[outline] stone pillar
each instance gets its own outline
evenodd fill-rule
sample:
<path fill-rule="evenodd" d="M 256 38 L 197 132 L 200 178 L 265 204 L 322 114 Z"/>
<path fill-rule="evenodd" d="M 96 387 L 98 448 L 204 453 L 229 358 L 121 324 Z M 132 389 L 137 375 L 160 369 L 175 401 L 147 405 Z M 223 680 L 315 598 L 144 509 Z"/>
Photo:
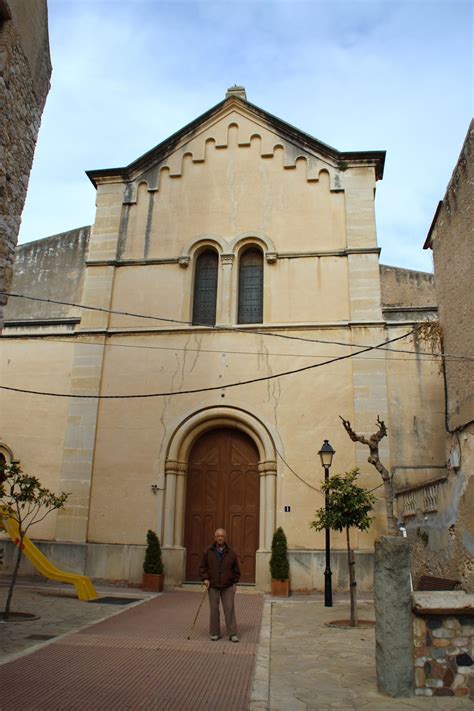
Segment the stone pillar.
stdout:
<path fill-rule="evenodd" d="M 275 529 L 276 490 L 276 462 L 267 462 L 264 464 L 265 478 L 265 489 L 266 493 L 265 498 L 265 549 L 270 551 L 273 534 Z"/>
<path fill-rule="evenodd" d="M 174 547 L 182 547 L 184 539 L 184 525 L 185 503 L 185 477 L 187 465 L 184 463 L 178 463 L 177 470 L 176 508 L 174 542 Z"/>
<path fill-rule="evenodd" d="M 265 475 L 265 471 L 260 471 L 260 463 L 259 465 L 259 484 L 260 488 L 259 521 L 259 550 L 265 550 L 265 501 L 266 495 L 265 484 L 266 480 Z"/>
<path fill-rule="evenodd" d="M 407 697 L 413 695 L 414 683 L 413 656 L 413 636 L 410 575 L 410 553 L 408 541 L 401 537 L 383 536 L 375 543 L 374 576 L 374 595 L 376 626 L 376 666 L 378 689 L 392 697 Z"/>
<path fill-rule="evenodd" d="M 166 489 L 165 494 L 164 531 L 163 536 L 163 545 L 167 547 L 173 547 L 174 543 L 174 523 L 176 503 L 176 496 L 177 472 L 175 469 L 171 468 L 172 462 L 167 462 L 165 476 L 165 485 Z"/>
<path fill-rule="evenodd" d="M 100 412 L 98 396 L 102 393 L 102 377 L 105 354 L 105 337 L 100 335 L 90 337 L 89 345 L 85 345 L 83 340 L 75 345 L 73 365 L 71 375 L 71 394 L 94 396 L 70 400 L 65 439 L 61 477 L 58 489 L 72 493 L 65 505 L 58 513 L 56 531 L 56 541 L 86 542 L 88 533 L 89 513 L 96 441 Z M 81 300 L 84 305 L 103 308 L 103 311 L 81 310 L 81 321 L 75 332 L 109 329 L 112 316 L 107 312 L 112 306 L 115 266 L 101 264 L 99 260 L 115 260 L 121 217 L 124 186 L 120 183 L 99 185 L 96 202 L 97 210 L 89 244 L 88 259 Z"/>
<path fill-rule="evenodd" d="M 221 282 L 219 286 L 220 300 L 220 306 L 216 320 L 219 325 L 230 325 L 233 323 L 232 314 L 232 267 L 234 259 L 234 254 L 223 254 L 221 257 L 222 270 L 221 268 Z"/>

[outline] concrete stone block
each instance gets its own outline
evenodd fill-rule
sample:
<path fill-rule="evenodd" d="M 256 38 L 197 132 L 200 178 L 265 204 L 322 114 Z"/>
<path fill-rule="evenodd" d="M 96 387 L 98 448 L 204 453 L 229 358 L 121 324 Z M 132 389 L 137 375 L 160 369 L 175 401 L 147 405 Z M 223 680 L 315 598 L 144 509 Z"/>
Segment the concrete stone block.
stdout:
<path fill-rule="evenodd" d="M 374 597 L 376 624 L 376 666 L 378 689 L 394 697 L 412 695 L 414 686 L 414 675 L 412 654 L 413 644 L 413 627 L 411 607 L 410 568 L 410 555 L 408 542 L 404 538 L 383 536 L 375 544 L 374 581 Z"/>

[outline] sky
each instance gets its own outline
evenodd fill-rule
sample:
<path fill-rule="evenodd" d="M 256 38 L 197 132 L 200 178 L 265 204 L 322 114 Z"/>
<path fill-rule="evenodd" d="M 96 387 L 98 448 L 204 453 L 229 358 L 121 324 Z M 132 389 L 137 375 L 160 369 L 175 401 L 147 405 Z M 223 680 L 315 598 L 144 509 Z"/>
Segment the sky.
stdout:
<path fill-rule="evenodd" d="M 244 84 L 249 101 L 341 151 L 387 150 L 384 179 L 377 183 L 376 207 L 377 229 L 382 263 L 432 272 L 431 253 L 422 248 L 439 200 L 443 197 L 473 114 L 473 3 L 462 0 L 329 0 L 172 0 L 48 0 L 50 47 L 53 71 L 50 90 L 42 120 L 19 237 L 21 244 L 94 222 L 95 191 L 84 171 L 126 165 L 223 99 L 229 85 Z"/>

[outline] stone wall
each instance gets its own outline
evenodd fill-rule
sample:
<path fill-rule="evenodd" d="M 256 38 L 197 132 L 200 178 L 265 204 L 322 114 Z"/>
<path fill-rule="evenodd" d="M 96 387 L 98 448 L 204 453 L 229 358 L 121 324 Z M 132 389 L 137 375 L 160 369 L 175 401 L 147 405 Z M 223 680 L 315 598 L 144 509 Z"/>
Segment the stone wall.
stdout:
<path fill-rule="evenodd" d="M 413 620 L 415 680 L 415 692 L 416 696 L 435 697 L 469 697 L 474 699 L 474 608 L 467 612 L 457 609 L 457 604 L 450 608 L 449 599 L 454 597 L 462 602 L 464 598 L 472 597 L 457 593 L 414 593 L 415 612 Z M 436 608 L 438 599 L 440 606 Z"/>
<path fill-rule="evenodd" d="M 83 282 L 85 271 L 85 262 L 90 236 L 90 227 L 86 226 L 19 246 L 17 252 L 11 289 L 12 293 L 24 294 L 37 298 L 73 303 L 81 303 Z M 37 321 L 50 321 L 79 315 L 79 310 L 63 304 L 47 303 L 43 301 L 33 301 L 11 297 L 5 309 L 4 316 L 6 325 L 10 324 Z"/>
<path fill-rule="evenodd" d="M 0 93 L 0 104 L 7 108 L 0 115 L 0 291 L 8 291 L 11 281 L 15 250 L 42 113 L 50 85 L 51 66 L 49 48 L 46 0 L 0 0 L 0 64 L 1 70 Z M 0 330 L 3 325 L 3 308 L 8 298 L 0 294 Z"/>
<path fill-rule="evenodd" d="M 435 281 L 434 274 L 390 266 L 380 265 L 381 291 L 382 303 L 384 307 L 413 307 L 411 308 L 429 307 L 433 308 L 436 304 Z"/>
<path fill-rule="evenodd" d="M 474 351 L 474 294 L 472 288 L 472 277 L 474 266 L 472 243 L 474 208 L 474 167 L 473 163 L 474 121 L 472 121 L 457 163 L 443 199 L 438 208 L 425 245 L 432 248 L 436 278 L 436 288 L 445 353 L 470 356 Z M 447 390 L 447 424 L 450 431 L 457 429 L 474 420 L 474 364 L 472 360 L 450 359 L 445 364 Z"/>
<path fill-rule="evenodd" d="M 445 437 L 443 442 L 448 478 L 445 486 L 446 494 L 440 498 L 438 508 L 429 512 L 415 512 L 406 523 L 408 535 L 413 545 L 413 557 L 416 574 L 429 572 L 433 574 L 459 579 L 465 591 L 474 593 L 474 363 L 471 357 L 474 350 L 474 293 L 472 287 L 472 277 L 474 266 L 472 243 L 474 208 L 474 163 L 473 159 L 474 125 L 471 121 L 461 152 L 443 199 L 438 206 L 424 246 L 433 250 L 436 292 L 444 351 L 448 356 L 444 362 L 445 390 Z"/>

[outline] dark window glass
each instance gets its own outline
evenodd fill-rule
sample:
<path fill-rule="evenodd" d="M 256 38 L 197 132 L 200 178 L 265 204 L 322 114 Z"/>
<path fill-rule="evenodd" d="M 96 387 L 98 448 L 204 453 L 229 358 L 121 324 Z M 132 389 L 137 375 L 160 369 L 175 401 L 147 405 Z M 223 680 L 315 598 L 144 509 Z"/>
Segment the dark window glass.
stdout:
<path fill-rule="evenodd" d="M 213 251 L 209 250 L 202 253 L 197 257 L 195 276 L 193 308 L 193 325 L 215 325 L 216 315 L 217 282 L 218 266 L 218 259 L 217 254 Z"/>
<path fill-rule="evenodd" d="M 243 253 L 240 259 L 239 272 L 238 323 L 262 323 L 263 319 L 263 256 L 259 249 L 254 248 L 250 248 Z"/>

